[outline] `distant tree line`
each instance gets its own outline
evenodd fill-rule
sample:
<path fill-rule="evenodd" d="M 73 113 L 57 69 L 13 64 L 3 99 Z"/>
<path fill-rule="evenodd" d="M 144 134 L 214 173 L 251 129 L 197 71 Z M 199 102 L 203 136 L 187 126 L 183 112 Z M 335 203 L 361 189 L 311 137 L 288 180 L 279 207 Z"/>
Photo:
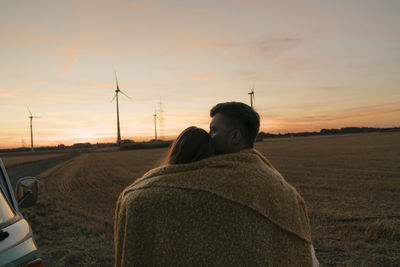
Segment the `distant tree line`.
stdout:
<path fill-rule="evenodd" d="M 400 127 L 388 128 L 360 127 L 347 127 L 339 129 L 322 129 L 318 132 L 306 132 L 290 133 L 280 134 L 282 133 L 275 134 L 260 132 L 257 137 L 256 141 L 262 141 L 262 139 L 270 138 L 289 137 L 302 137 L 306 136 L 329 135 L 344 134 L 357 133 L 380 132 L 391 132 L 400 131 Z M 35 151 L 49 151 L 72 150 L 91 149 L 108 147 L 117 145 L 114 143 L 99 143 L 95 144 L 87 143 L 76 143 L 70 146 L 67 146 L 63 144 L 60 144 L 56 146 L 51 146 L 35 147 Z M 136 142 L 132 140 L 126 139 L 122 141 L 121 149 L 127 150 L 132 149 L 140 149 L 153 148 L 168 147 L 172 141 L 155 140 L 151 140 L 148 142 Z M 27 147 L 21 147 L 23 148 L 0 149 L 0 153 L 17 152 L 29 152 L 31 148 Z"/>
<path fill-rule="evenodd" d="M 35 152 L 54 151 L 85 151 L 100 148 L 112 147 L 116 147 L 118 145 L 115 143 L 100 143 L 92 144 L 87 142 L 85 143 L 76 143 L 72 145 L 68 145 L 60 144 L 56 146 L 47 146 L 35 147 L 34 150 Z M 168 147 L 173 141 L 155 140 L 151 140 L 147 142 L 136 142 L 132 140 L 128 139 L 123 139 L 125 140 L 121 140 L 121 149 L 127 150 L 132 149 L 140 149 L 155 148 Z M 0 149 L 0 153 L 19 152 L 29 152 L 31 151 L 30 147 L 20 147 L 22 148 Z"/>
<path fill-rule="evenodd" d="M 380 132 L 391 132 L 400 131 L 400 127 L 388 128 L 384 128 L 364 127 L 344 127 L 346 128 L 336 129 L 322 129 L 318 132 L 314 131 L 315 132 L 306 132 L 290 133 L 280 134 L 282 133 L 275 134 L 260 132 L 257 137 L 257 139 L 273 138 L 282 137 L 297 137 L 308 136 L 325 135 L 344 134 L 357 133 Z"/>

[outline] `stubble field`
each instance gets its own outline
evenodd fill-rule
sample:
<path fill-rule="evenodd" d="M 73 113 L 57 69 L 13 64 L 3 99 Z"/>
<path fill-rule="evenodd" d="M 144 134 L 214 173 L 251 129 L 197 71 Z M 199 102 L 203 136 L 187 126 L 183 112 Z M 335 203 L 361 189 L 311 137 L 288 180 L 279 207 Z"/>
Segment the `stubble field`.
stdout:
<path fill-rule="evenodd" d="M 270 139 L 256 144 L 256 148 L 266 156 L 292 185 L 296 187 L 306 201 L 313 232 L 313 240 L 317 256 L 322 266 L 395 266 L 400 264 L 400 133 L 372 133 L 285 139 Z M 119 194 L 123 189 L 150 169 L 159 165 L 168 149 L 152 149 L 115 152 L 96 152 L 80 155 L 37 176 L 40 181 L 42 192 L 36 206 L 20 210 L 30 222 L 45 262 L 49 266 L 111 266 L 113 262 L 113 222 L 115 203 Z"/>

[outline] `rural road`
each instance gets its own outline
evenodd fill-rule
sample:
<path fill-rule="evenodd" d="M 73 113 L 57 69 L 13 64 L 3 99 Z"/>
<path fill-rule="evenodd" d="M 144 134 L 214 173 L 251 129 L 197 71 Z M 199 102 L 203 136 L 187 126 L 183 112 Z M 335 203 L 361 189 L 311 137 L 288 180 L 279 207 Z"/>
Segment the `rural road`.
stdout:
<path fill-rule="evenodd" d="M 29 176 L 36 176 L 45 171 L 57 165 L 77 156 L 82 153 L 75 153 L 71 154 L 62 156 L 38 161 L 19 165 L 11 167 L 6 167 L 7 172 L 10 179 L 11 184 L 14 190 L 17 181 L 19 178 Z"/>

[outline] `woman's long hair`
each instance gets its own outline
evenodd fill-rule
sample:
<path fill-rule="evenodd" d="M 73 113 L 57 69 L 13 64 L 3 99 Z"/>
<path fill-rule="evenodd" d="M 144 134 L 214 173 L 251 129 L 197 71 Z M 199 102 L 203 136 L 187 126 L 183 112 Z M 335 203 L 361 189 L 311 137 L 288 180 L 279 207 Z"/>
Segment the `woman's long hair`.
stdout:
<path fill-rule="evenodd" d="M 213 141 L 211 137 L 205 130 L 192 126 L 185 129 L 172 144 L 169 151 L 166 159 L 164 164 L 176 164 L 187 163 L 196 161 L 215 155 L 215 147 Z"/>

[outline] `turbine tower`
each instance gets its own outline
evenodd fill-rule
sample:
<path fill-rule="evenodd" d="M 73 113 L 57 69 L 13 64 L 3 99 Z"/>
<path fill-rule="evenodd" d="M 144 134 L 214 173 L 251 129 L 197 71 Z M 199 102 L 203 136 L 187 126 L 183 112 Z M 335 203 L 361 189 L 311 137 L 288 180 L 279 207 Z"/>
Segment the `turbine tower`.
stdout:
<path fill-rule="evenodd" d="M 117 89 L 115 90 L 115 94 L 111 102 L 115 99 L 116 99 L 117 117 L 117 145 L 120 146 L 121 142 L 120 124 L 119 117 L 119 101 L 118 94 L 120 93 L 124 95 L 128 98 L 131 99 L 131 98 L 119 89 L 119 87 L 116 72 L 115 73 L 116 85 Z"/>
<path fill-rule="evenodd" d="M 254 81 L 252 87 L 250 87 L 251 91 L 248 93 L 250 96 L 251 107 L 253 108 L 253 101 L 255 106 L 255 102 L 254 89 L 255 88 Z"/>
<path fill-rule="evenodd" d="M 33 118 L 39 118 L 39 116 L 33 116 L 27 104 L 26 106 L 27 108 L 30 115 L 31 116 L 28 116 L 30 120 L 30 127 L 31 143 L 31 152 L 35 151 L 34 150 L 33 141 L 33 131 L 32 122 Z"/>

